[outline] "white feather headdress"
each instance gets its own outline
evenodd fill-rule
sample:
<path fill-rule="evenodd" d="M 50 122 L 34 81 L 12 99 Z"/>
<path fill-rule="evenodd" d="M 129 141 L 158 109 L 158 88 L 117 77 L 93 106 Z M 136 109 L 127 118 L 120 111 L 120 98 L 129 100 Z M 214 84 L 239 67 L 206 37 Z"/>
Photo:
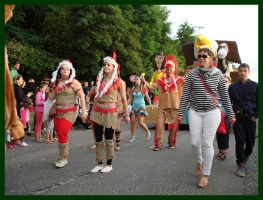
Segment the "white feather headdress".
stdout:
<path fill-rule="evenodd" d="M 108 89 L 112 84 L 116 76 L 117 71 L 118 67 L 118 65 L 116 61 L 112 58 L 108 56 L 103 59 L 103 63 L 109 62 L 110 63 L 114 65 L 114 70 L 111 78 L 109 82 L 107 82 L 107 83 L 104 87 L 101 92 L 99 92 L 100 86 L 101 83 L 103 78 L 104 72 L 104 67 L 101 68 L 101 70 L 98 75 L 97 86 L 96 90 L 96 94 L 95 98 L 99 96 L 100 97 L 102 97 L 105 92 L 107 92 Z"/>
<path fill-rule="evenodd" d="M 60 62 L 58 66 L 56 71 L 52 72 L 52 77 L 51 81 L 52 83 L 56 81 L 58 70 L 61 68 L 59 67 L 65 66 L 70 68 L 72 72 L 71 75 L 67 81 L 65 81 L 65 84 L 67 84 L 71 82 L 75 77 L 76 76 L 75 72 L 75 68 L 74 70 L 72 63 L 67 60 L 62 60 L 64 61 Z"/>

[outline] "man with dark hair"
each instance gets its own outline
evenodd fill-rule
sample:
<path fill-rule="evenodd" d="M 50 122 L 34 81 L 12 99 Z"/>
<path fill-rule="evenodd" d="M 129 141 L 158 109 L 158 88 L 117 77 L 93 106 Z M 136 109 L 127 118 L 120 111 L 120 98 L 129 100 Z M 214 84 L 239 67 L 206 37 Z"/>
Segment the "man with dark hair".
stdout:
<path fill-rule="evenodd" d="M 87 97 L 85 96 L 89 93 L 90 87 L 89 89 L 89 85 L 87 81 L 86 80 L 83 84 L 83 90 L 85 97 Z"/>
<path fill-rule="evenodd" d="M 20 62 L 19 61 L 15 61 L 13 64 L 13 66 L 10 71 L 11 78 L 13 85 L 14 83 L 13 78 L 17 75 L 19 75 L 18 71 L 20 67 Z"/>
<path fill-rule="evenodd" d="M 239 80 L 233 83 L 229 87 L 229 93 L 230 99 L 233 104 L 233 109 L 235 113 L 236 117 L 236 121 L 233 126 L 233 130 L 235 135 L 236 145 L 236 160 L 238 167 L 237 172 L 237 176 L 244 177 L 246 169 L 245 166 L 246 163 L 253 150 L 254 145 L 255 141 L 256 127 L 256 121 L 258 117 L 258 83 L 253 81 L 248 78 L 250 71 L 249 65 L 245 63 L 239 64 L 238 70 Z"/>

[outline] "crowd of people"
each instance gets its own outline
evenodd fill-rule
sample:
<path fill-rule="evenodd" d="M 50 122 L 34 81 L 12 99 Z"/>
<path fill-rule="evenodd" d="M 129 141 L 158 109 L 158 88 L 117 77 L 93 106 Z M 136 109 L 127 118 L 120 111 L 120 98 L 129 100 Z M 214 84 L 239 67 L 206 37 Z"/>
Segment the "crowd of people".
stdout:
<path fill-rule="evenodd" d="M 233 126 L 236 143 L 237 176 L 244 177 L 246 172 L 246 163 L 253 150 L 255 141 L 256 123 L 258 116 L 258 98 L 257 94 L 258 84 L 248 78 L 250 71 L 249 65 L 245 63 L 240 64 L 238 68 L 239 80 L 231 84 L 231 78 L 212 65 L 215 54 L 208 48 L 203 48 L 198 51 L 197 58 L 200 65 L 183 76 L 176 75 L 178 62 L 175 56 L 170 54 L 165 55 L 161 52 L 156 55 L 156 61 L 158 68 L 155 73 L 160 76 L 155 80 L 146 81 L 144 75 L 135 75 L 133 88 L 127 88 L 125 82 L 121 79 L 119 65 L 114 57 L 106 56 L 103 60 L 103 65 L 96 78 L 95 85 L 93 80 L 90 84 L 86 81 L 81 84 L 75 77 L 75 70 L 72 63 L 68 60 L 64 60 L 58 64 L 56 71 L 52 73 L 52 80 L 42 81 L 36 88 L 33 79 L 29 79 L 27 85 L 22 76 L 18 73 L 20 62 L 16 61 L 11 70 L 15 93 L 17 114 L 23 124 L 25 133 L 29 130 L 30 114 L 34 110 L 35 120 L 34 125 L 35 141 L 39 143 L 45 142 L 51 144 L 58 140 L 58 158 L 55 162 L 56 168 L 61 168 L 68 164 L 68 146 L 69 142 L 68 135 L 78 115 L 81 121 L 90 127 L 95 142 L 90 148 L 95 149 L 96 157 L 96 166 L 90 171 L 94 173 L 101 172 L 106 173 L 113 170 L 114 151 L 120 151 L 121 133 L 121 121 L 125 120 L 130 125 L 131 135 L 129 142 L 136 142 L 136 121 L 144 129 L 146 141 L 150 139 L 151 133 L 143 120 L 147 115 L 146 104 L 152 109 L 154 104 L 158 107 L 155 131 L 153 139 L 154 146 L 152 151 L 159 151 L 164 149 L 165 124 L 168 124 L 168 132 L 167 145 L 168 149 L 176 149 L 176 139 L 179 123 L 183 123 L 185 110 L 188 110 L 188 117 L 191 147 L 195 163 L 194 173 L 201 176 L 198 185 L 201 189 L 207 187 L 214 156 L 213 142 L 216 137 L 218 145 L 218 152 L 216 156 L 222 160 L 226 158 L 229 145 L 229 127 Z M 221 120 L 219 105 L 225 113 L 226 125 L 226 134 L 216 132 Z M 18 141 L 10 141 L 8 145 L 10 149 L 15 148 L 16 144 L 27 147 L 26 134 Z M 49 111 L 54 104 L 57 111 L 53 117 L 49 115 Z M 43 140 L 41 133 L 44 125 L 46 129 L 46 140 Z M 81 108 L 82 112 L 78 113 Z M 88 110 L 88 114 L 84 111 Z"/>

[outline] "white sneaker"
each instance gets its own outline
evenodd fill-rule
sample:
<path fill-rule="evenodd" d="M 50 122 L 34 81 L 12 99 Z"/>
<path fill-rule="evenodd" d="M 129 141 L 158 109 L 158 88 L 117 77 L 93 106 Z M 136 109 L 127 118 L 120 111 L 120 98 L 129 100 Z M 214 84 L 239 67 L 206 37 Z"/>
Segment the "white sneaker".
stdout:
<path fill-rule="evenodd" d="M 61 168 L 65 166 L 68 162 L 68 159 L 66 158 L 61 158 L 63 159 L 58 159 L 55 163 L 55 165 L 56 167 Z"/>
<path fill-rule="evenodd" d="M 25 142 L 23 142 L 19 145 L 22 147 L 27 147 L 29 145 Z"/>
<path fill-rule="evenodd" d="M 95 168 L 91 170 L 92 173 L 96 173 L 102 170 L 103 168 L 103 166 L 96 166 Z"/>
<path fill-rule="evenodd" d="M 112 166 L 108 167 L 109 166 L 105 166 L 101 171 L 102 172 L 109 172 L 113 169 Z"/>

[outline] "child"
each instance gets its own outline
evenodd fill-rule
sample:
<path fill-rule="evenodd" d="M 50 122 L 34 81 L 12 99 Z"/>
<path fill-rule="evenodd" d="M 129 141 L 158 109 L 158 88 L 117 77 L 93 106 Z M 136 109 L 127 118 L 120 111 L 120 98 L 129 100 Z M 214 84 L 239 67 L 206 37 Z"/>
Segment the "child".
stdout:
<path fill-rule="evenodd" d="M 49 114 L 50 109 L 54 103 L 54 101 L 53 101 L 48 98 L 47 99 L 47 100 L 44 104 L 44 105 L 43 122 L 47 122 L 45 123 L 46 125 L 46 142 L 49 143 L 53 143 L 55 141 L 53 137 L 53 135 L 54 123 L 53 118 L 50 117 Z"/>
<path fill-rule="evenodd" d="M 23 100 L 22 105 L 22 106 L 20 110 L 20 117 L 21 115 L 20 119 L 24 127 L 25 134 L 28 131 L 29 127 L 28 122 L 29 124 L 30 118 L 30 112 L 34 111 L 33 110 L 33 108 L 32 99 L 31 99 L 27 97 Z M 20 139 L 21 143 L 21 147 L 27 147 L 28 145 L 25 141 L 25 137 L 23 137 Z"/>

